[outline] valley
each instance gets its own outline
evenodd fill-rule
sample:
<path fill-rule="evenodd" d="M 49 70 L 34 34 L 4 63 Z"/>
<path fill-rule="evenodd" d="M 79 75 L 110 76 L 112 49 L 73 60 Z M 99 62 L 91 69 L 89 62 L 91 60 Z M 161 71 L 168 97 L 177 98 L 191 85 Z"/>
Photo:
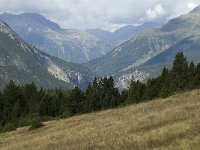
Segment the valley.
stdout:
<path fill-rule="evenodd" d="M 87 150 L 99 149 L 134 150 L 200 150 L 200 144 L 200 9 L 200 2 L 196 0 L 186 0 L 176 1 L 162 0 L 158 1 L 148 0 L 126 0 L 117 2 L 113 0 L 72 0 L 68 1 L 60 0 L 54 1 L 46 0 L 36 1 L 0 0 L 0 7 L 0 142 L 0 150 Z"/>
<path fill-rule="evenodd" d="M 99 76 L 104 76 L 113 75 L 116 80 L 118 80 L 117 84 L 120 85 L 124 84 L 124 87 L 127 87 L 128 83 L 124 83 L 125 80 L 129 80 L 131 74 L 136 75 L 135 77 L 140 80 L 145 82 L 148 78 L 155 77 L 159 74 L 164 66 L 170 67 L 172 64 L 173 56 L 178 52 L 183 52 L 189 60 L 199 61 L 199 37 L 200 33 L 199 26 L 200 19 L 199 6 L 195 9 L 189 13 L 170 20 L 165 24 L 160 27 L 155 28 L 146 30 L 134 37 L 118 46 L 104 56 L 88 62 L 84 64 L 87 67 L 96 72 Z M 123 78 L 123 80 L 120 79 Z"/>

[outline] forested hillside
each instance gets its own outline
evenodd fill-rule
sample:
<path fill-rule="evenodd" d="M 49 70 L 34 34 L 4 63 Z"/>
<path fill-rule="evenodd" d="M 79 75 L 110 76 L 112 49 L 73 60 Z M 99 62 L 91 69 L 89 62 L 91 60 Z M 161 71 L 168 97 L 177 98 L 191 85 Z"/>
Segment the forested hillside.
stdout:
<path fill-rule="evenodd" d="M 1 131 L 5 131 L 13 129 L 17 127 L 31 124 L 32 120 L 39 119 L 42 121 L 52 119 L 56 117 L 69 117 L 74 115 L 109 109 L 131 104 L 138 103 L 151 100 L 155 98 L 163 97 L 167 97 L 173 94 L 187 90 L 195 89 L 200 87 L 200 62 L 196 66 L 193 62 L 189 63 L 183 53 L 178 53 L 175 58 L 171 71 L 166 68 L 163 69 L 162 74 L 158 77 L 153 79 L 149 79 L 146 84 L 142 83 L 139 81 L 132 80 L 128 89 L 125 90 L 120 93 L 116 87 L 115 89 L 113 78 L 111 77 L 106 77 L 99 80 L 95 78 L 92 84 L 89 84 L 85 91 L 83 91 L 77 87 L 71 90 L 55 89 L 37 89 L 34 83 L 23 85 L 18 85 L 11 81 L 1 93 L 0 91 L 0 125 Z"/>
<path fill-rule="evenodd" d="M 132 149 L 137 150 L 153 150 L 157 149 L 162 150 L 175 150 L 179 149 L 184 150 L 200 150 L 200 113 L 199 109 L 200 105 L 200 90 L 194 90 L 194 91 L 178 94 L 165 99 L 159 99 L 152 101 L 120 108 L 71 117 L 71 118 L 57 120 L 44 123 L 45 127 L 35 130 L 29 130 L 30 127 L 19 128 L 15 131 L 12 132 L 0 133 L 0 149 L 5 150 L 41 150 L 45 149 L 52 150 L 56 149 L 61 150 L 82 149 L 80 150 L 97 149 L 107 149 L 128 150 Z"/>

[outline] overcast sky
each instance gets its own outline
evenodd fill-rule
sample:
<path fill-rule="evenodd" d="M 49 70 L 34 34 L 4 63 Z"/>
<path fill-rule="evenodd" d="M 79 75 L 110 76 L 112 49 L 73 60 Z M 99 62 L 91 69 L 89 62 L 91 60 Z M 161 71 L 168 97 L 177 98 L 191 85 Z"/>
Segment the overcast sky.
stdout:
<path fill-rule="evenodd" d="M 16 13 L 27 12 L 34 12 L 39 13 L 52 20 L 57 22 L 64 28 L 78 28 L 83 29 L 94 28 L 98 28 L 98 27 L 109 30 L 113 30 L 124 25 L 129 24 L 139 24 L 150 21 L 157 22 L 161 22 L 165 21 L 169 19 L 188 12 L 200 4 L 200 0 L 0 0 L 0 9 L 1 13 L 6 12 Z"/>

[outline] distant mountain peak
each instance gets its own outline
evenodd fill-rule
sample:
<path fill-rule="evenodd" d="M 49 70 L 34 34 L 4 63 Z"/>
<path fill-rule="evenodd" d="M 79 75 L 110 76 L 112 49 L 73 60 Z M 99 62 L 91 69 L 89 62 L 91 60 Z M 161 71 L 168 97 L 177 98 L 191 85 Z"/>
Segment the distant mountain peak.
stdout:
<path fill-rule="evenodd" d="M 34 17 L 38 17 L 45 18 L 43 16 L 37 13 L 31 12 L 27 12 L 25 13 L 21 13 L 21 15 L 25 15 Z"/>
<path fill-rule="evenodd" d="M 10 28 L 6 23 L 0 20 L 0 27 L 3 28 L 3 27 L 6 28 Z"/>
<path fill-rule="evenodd" d="M 198 6 L 194 9 L 190 12 L 192 13 L 199 13 L 200 15 L 200 5 Z"/>
<path fill-rule="evenodd" d="M 16 16 L 14 17 L 19 16 L 24 16 L 25 17 L 26 16 L 31 18 L 35 18 L 36 20 L 36 18 L 45 19 L 45 20 L 47 19 L 43 16 L 37 13 L 32 12 L 28 12 L 16 14 L 10 13 L 4 12 L 6 13 L 4 13 L 0 15 L 7 16 L 14 16 L 12 17 Z"/>
<path fill-rule="evenodd" d="M 107 41 L 113 45 L 113 46 L 117 46 L 128 40 L 138 34 L 148 29 L 154 28 L 160 26 L 160 24 L 152 22 L 147 22 L 145 23 L 137 26 L 133 25 L 126 25 L 112 32 L 101 29 L 102 28 L 91 29 L 85 30 L 89 33 L 93 35 L 102 40 Z"/>
<path fill-rule="evenodd" d="M 16 36 L 10 27 L 4 22 L 0 20 L 0 32 L 7 34 L 10 38 L 15 39 L 16 37 Z"/>
<path fill-rule="evenodd" d="M 51 20 L 47 19 L 43 16 L 37 13 L 30 12 L 26 13 L 15 14 L 9 13 L 4 13 L 0 15 L 1 19 L 6 22 L 12 27 L 8 22 L 11 22 L 7 20 L 12 20 L 12 24 L 13 24 L 18 21 L 20 20 L 20 21 L 24 20 L 26 22 L 32 22 L 30 23 L 36 22 L 41 25 L 46 26 L 50 28 L 55 31 L 59 31 L 58 32 L 62 31 L 61 27 L 56 23 L 52 22 Z"/>

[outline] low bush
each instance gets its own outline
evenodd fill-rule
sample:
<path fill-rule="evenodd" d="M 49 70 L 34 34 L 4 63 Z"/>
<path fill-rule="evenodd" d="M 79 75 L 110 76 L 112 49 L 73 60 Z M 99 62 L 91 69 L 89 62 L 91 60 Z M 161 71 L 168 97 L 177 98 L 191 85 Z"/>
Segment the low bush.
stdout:
<path fill-rule="evenodd" d="M 4 126 L 5 127 L 0 128 L 0 132 L 5 132 L 12 131 L 16 130 L 16 126 L 14 124 L 10 123 L 9 123 Z"/>
<path fill-rule="evenodd" d="M 59 117 L 62 118 L 68 118 L 74 115 L 68 111 L 67 111 L 63 112 L 63 114 Z"/>
<path fill-rule="evenodd" d="M 34 120 L 32 123 L 31 128 L 30 126 L 29 130 L 37 129 L 43 127 L 44 125 L 41 121 L 37 119 L 38 120 Z"/>

